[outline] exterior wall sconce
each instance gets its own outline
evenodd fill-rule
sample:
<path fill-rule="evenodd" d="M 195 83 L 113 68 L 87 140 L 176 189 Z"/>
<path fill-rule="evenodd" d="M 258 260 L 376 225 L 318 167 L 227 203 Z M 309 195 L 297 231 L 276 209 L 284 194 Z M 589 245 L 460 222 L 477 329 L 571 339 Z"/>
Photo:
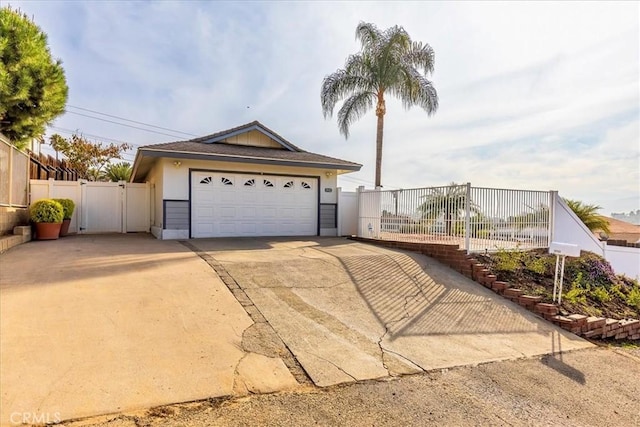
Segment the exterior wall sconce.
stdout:
<path fill-rule="evenodd" d="M 327 178 L 331 178 L 329 177 L 333 176 L 333 172 L 329 171 L 326 171 L 325 174 Z"/>
<path fill-rule="evenodd" d="M 181 164 L 181 161 L 174 161 L 173 164 L 176 168 L 180 168 Z"/>

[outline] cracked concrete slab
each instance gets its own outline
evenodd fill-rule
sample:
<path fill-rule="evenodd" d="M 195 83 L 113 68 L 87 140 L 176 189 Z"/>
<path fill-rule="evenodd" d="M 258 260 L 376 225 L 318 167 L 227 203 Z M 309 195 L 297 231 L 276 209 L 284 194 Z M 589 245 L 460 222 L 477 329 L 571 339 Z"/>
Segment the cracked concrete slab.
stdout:
<path fill-rule="evenodd" d="M 12 413 L 59 415 L 62 420 L 93 415 L 138 409 L 172 403 L 232 395 L 236 392 L 267 392 L 294 387 L 297 383 L 276 350 L 258 333 L 253 320 L 207 263 L 178 242 L 160 241 L 144 235 L 101 235 L 97 236 L 73 236 L 55 241 L 27 243 L 0 255 L 0 425 L 8 425 Z"/>
<path fill-rule="evenodd" d="M 293 353 L 317 386 L 326 386 L 346 382 L 400 375 L 428 370 L 565 351 L 591 347 L 589 343 L 552 325 L 428 257 L 412 253 L 392 250 L 338 238 L 294 239 L 231 239 L 197 240 L 191 243 L 221 263 Z"/>

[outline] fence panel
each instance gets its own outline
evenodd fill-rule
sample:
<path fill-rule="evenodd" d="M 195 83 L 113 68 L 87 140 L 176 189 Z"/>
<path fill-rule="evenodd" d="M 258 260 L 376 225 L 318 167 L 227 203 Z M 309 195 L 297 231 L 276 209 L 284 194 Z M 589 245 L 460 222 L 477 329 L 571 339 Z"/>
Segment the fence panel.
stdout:
<path fill-rule="evenodd" d="M 12 207 L 27 207 L 28 176 L 29 158 L 28 154 L 18 150 L 2 137 L 0 140 L 0 205 Z"/>
<path fill-rule="evenodd" d="M 480 188 L 467 184 L 396 190 L 361 190 L 358 194 L 359 201 L 358 236 L 377 239 L 431 243 L 456 244 L 470 252 L 489 251 L 506 248 L 532 248 L 549 247 L 551 192 L 538 191 Z"/>
<path fill-rule="evenodd" d="M 517 248 L 528 249 L 549 247 L 551 231 L 550 220 L 552 201 L 552 193 L 548 191 L 519 190 L 471 187 L 470 192 L 470 210 L 469 245 L 468 250 L 472 252 L 501 249 Z"/>
<path fill-rule="evenodd" d="M 30 180 L 31 202 L 43 198 L 69 198 L 75 202 L 76 208 L 71 221 L 70 231 L 83 234 L 100 233 L 148 232 L 150 227 L 150 188 L 148 184 L 136 184 L 121 182 L 62 181 L 50 179 L 51 180 Z"/>

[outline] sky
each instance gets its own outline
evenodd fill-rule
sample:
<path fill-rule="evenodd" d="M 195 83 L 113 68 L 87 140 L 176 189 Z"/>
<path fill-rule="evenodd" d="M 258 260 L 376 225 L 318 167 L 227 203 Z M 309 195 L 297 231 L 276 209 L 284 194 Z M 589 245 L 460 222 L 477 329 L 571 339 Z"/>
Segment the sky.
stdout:
<path fill-rule="evenodd" d="M 339 132 L 335 117 L 324 119 L 319 101 L 322 78 L 343 67 L 347 56 L 360 50 L 354 32 L 359 21 L 372 22 L 382 30 L 394 25 L 403 26 L 414 40 L 430 44 L 435 52 L 435 72 L 428 77 L 439 92 L 439 110 L 431 117 L 417 107 L 405 111 L 400 102 L 388 97 L 384 133 L 382 183 L 385 189 L 411 188 L 470 182 L 473 186 L 558 191 L 561 196 L 603 206 L 602 214 L 640 209 L 640 9 L 639 2 L 239 2 L 13 1 L 0 3 L 22 9 L 47 33 L 52 54 L 63 61 L 69 89 L 67 112 L 55 120 L 48 132 L 69 136 L 74 130 L 101 142 L 124 141 L 135 146 L 124 158 L 132 161 L 137 146 L 185 139 L 208 134 L 257 120 L 303 149 L 364 164 L 360 172 L 341 176 L 338 184 L 348 191 L 360 186 L 374 187 L 376 118 L 373 110 L 352 126 L 347 140 Z M 94 113 L 90 110 L 173 130 L 148 127 Z M 91 118 L 87 115 L 160 132 L 154 133 Z"/>

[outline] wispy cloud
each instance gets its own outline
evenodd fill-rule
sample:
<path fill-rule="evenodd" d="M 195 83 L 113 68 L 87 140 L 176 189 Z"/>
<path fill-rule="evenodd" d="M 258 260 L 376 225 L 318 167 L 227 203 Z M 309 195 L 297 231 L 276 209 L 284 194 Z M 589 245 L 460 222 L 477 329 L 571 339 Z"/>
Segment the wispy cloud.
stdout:
<path fill-rule="evenodd" d="M 438 185 L 454 180 L 483 185 L 561 190 L 561 194 L 604 205 L 606 211 L 640 209 L 638 172 L 640 96 L 640 31 L 638 3 L 590 2 L 484 3 L 346 2 L 15 2 L 48 33 L 53 54 L 63 59 L 70 87 L 70 104 L 197 134 L 205 134 L 257 119 L 306 149 L 364 163 L 363 171 L 341 180 L 347 189 L 373 181 L 375 118 L 373 112 L 354 125 L 348 142 L 339 134 L 335 120 L 323 120 L 318 93 L 322 78 L 342 66 L 346 57 L 358 49 L 353 32 L 359 20 L 374 22 L 382 28 L 397 24 L 405 26 L 414 39 L 430 43 L 436 51 L 436 70 L 432 77 L 440 96 L 440 111 L 430 119 L 418 108 L 405 112 L 398 101 L 389 100 L 385 128 L 383 184 L 400 187 Z M 56 126 L 143 144 L 173 139 L 68 114 L 56 120 Z"/>

